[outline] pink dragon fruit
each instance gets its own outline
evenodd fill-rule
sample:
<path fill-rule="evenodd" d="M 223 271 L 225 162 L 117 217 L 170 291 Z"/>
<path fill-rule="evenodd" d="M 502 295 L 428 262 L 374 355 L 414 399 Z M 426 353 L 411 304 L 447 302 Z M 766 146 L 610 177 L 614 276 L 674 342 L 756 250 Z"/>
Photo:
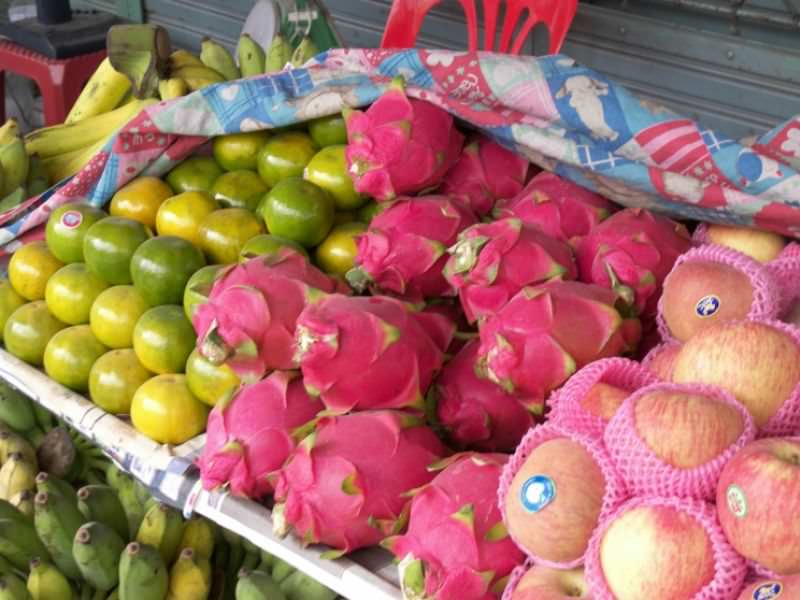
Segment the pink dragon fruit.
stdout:
<path fill-rule="evenodd" d="M 477 356 L 479 341 L 473 340 L 445 365 L 432 386 L 430 394 L 436 405 L 437 419 L 446 431 L 450 440 L 458 447 L 484 451 L 513 451 L 523 436 L 535 423 L 531 411 L 542 412 L 544 407 L 541 403 L 526 407 L 526 397 L 508 393 L 492 382 L 479 377 L 477 373 Z"/>
<path fill-rule="evenodd" d="M 355 110 L 344 110 L 348 140 L 345 154 L 349 171 L 356 191 L 369 195 L 379 201 L 391 200 L 400 195 L 412 194 L 438 185 L 448 170 L 458 158 L 464 139 L 455 127 L 453 117 L 444 110 L 428 102 L 406 98 L 401 79 L 396 79 L 385 93 L 364 112 Z"/>
<path fill-rule="evenodd" d="M 474 225 L 461 232 L 458 242 L 448 250 L 452 256 L 445 265 L 444 275 L 458 292 L 465 313 L 469 321 L 473 322 L 496 313 L 512 297 L 525 286 L 538 284 L 555 278 L 574 279 L 577 274 L 572 252 L 569 246 L 546 235 L 537 227 L 524 224 L 520 219 L 508 218 L 490 223 Z"/>
<path fill-rule="evenodd" d="M 502 454 L 469 454 L 454 455 L 436 466 L 443 469 L 430 483 L 414 493 L 410 511 L 408 533 L 391 537 L 382 543 L 400 560 L 401 584 L 404 598 L 426 600 L 494 600 L 502 593 L 505 582 L 512 570 L 523 562 L 525 557 L 508 535 L 496 499 L 500 476 L 508 457 Z"/>
<path fill-rule="evenodd" d="M 484 136 L 479 136 L 465 145 L 459 159 L 447 173 L 440 189 L 440 193 L 456 196 L 470 206 L 475 213 L 481 216 L 488 214 L 498 199 L 515 197 L 524 186 L 530 164 L 528 160 L 505 148 Z"/>
<path fill-rule="evenodd" d="M 214 364 L 228 363 L 244 382 L 257 382 L 268 370 L 296 368 L 293 339 L 296 319 L 311 297 L 346 289 L 344 285 L 329 277 L 310 264 L 305 257 L 291 249 L 283 249 L 275 255 L 257 257 L 227 269 L 216 279 L 209 293 L 207 288 L 195 291 L 208 294 L 208 301 L 198 307 L 193 318 L 193 324 L 198 336 L 198 346 L 201 354 Z"/>
<path fill-rule="evenodd" d="M 427 467 L 446 455 L 445 449 L 431 429 L 424 425 L 421 418 L 395 411 L 371 411 L 336 417 L 325 417 L 320 420 L 316 431 L 300 443 L 276 477 L 273 521 L 276 533 L 283 536 L 292 528 L 305 544 L 324 543 L 336 549 L 328 557 L 339 556 L 358 548 L 375 544 L 404 527 L 404 509 L 408 502 L 407 492 L 429 482 L 434 477 Z"/>
<path fill-rule="evenodd" d="M 206 443 L 198 463 L 204 488 L 208 490 L 229 484 L 232 493 L 258 499 L 273 490 L 267 477 L 281 467 L 305 432 L 306 427 L 324 407 L 319 401 L 308 396 L 300 378 L 293 372 L 275 371 L 260 382 L 242 387 L 232 397 L 217 404 L 209 415 Z"/>
<path fill-rule="evenodd" d="M 356 267 L 347 273 L 347 279 L 356 290 L 362 291 L 369 286 L 413 300 L 452 294 L 452 289 L 442 272 L 447 259 L 446 248 L 454 243 L 462 229 L 477 222 L 475 215 L 459 202 L 452 200 L 445 196 L 427 196 L 418 198 L 402 198 L 391 204 L 372 220 L 366 233 L 358 237 Z"/>
<path fill-rule="evenodd" d="M 320 397 L 328 410 L 335 414 L 358 410 L 385 408 L 424 408 L 424 394 L 443 362 L 444 354 L 454 333 L 454 324 L 444 315 L 416 311 L 408 304 L 386 296 L 352 297 L 331 294 L 308 306 L 298 318 L 296 332 L 297 356 L 308 393 Z"/>
<path fill-rule="evenodd" d="M 577 259 L 581 280 L 615 289 L 636 312 L 644 317 L 655 316 L 663 282 L 679 255 L 690 249 L 691 239 L 685 227 L 665 217 L 656 215 L 644 209 L 632 208 L 617 212 L 594 228 L 579 244 L 577 250 Z"/>
<path fill-rule="evenodd" d="M 637 319 L 624 319 L 614 307 L 619 298 L 614 292 L 601 286 L 569 281 L 554 281 L 538 286 L 525 288 L 510 300 L 502 309 L 482 323 L 480 330 L 479 367 L 486 376 L 510 393 L 520 393 L 543 401 L 551 391 L 563 384 L 576 370 L 594 360 L 632 351 L 639 339 L 641 327 Z"/>
<path fill-rule="evenodd" d="M 547 234 L 556 239 L 574 244 L 614 211 L 614 205 L 600 195 L 549 172 L 542 172 L 535 176 L 519 194 L 497 202 L 493 213 L 496 218 L 515 217 L 526 223 L 538 226 Z"/>

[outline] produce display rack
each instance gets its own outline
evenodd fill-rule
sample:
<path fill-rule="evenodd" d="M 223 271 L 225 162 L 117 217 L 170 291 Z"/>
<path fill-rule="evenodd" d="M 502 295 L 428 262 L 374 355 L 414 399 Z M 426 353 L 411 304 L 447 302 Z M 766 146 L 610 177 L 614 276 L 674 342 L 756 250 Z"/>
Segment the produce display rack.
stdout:
<path fill-rule="evenodd" d="M 198 470 L 192 464 L 202 449 L 205 435 L 201 435 L 180 446 L 172 447 L 159 444 L 139 433 L 126 421 L 104 411 L 87 399 L 52 380 L 42 372 L 0 349 L 0 378 L 20 390 L 91 440 L 120 466 L 141 481 L 159 499 L 183 511 L 185 516 L 197 513 L 238 534 L 264 550 L 282 559 L 344 597 L 353 600 L 399 600 L 402 596 L 399 586 L 396 568 L 389 553 L 379 548 L 363 550 L 337 560 L 322 559 L 321 554 L 328 548 L 317 546 L 303 548 L 297 539 L 290 536 L 282 539 L 272 533 L 271 512 L 261 504 L 223 492 L 207 492 L 201 488 Z"/>

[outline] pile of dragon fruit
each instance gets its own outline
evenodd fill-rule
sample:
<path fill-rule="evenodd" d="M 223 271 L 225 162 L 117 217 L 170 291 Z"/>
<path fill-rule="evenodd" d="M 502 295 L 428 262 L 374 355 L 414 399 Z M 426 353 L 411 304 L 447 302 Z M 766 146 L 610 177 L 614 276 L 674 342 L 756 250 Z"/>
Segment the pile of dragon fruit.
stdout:
<path fill-rule="evenodd" d="M 700 225 L 693 235 L 681 224 L 643 209 L 620 209 L 602 197 L 547 172 L 536 173 L 528 161 L 481 135 L 460 133 L 449 113 L 392 88 L 366 111 L 349 112 L 347 159 L 356 189 L 385 205 L 358 241 L 357 265 L 344 282 L 324 274 L 291 248 L 226 269 L 193 319 L 201 353 L 214 363 L 228 363 L 245 382 L 234 395 L 221 400 L 209 416 L 206 448 L 198 462 L 205 487 L 274 503 L 273 523 L 280 534 L 292 532 L 306 544 L 327 544 L 331 558 L 380 543 L 398 558 L 404 597 L 449 600 L 527 600 L 566 598 L 659 600 L 769 598 L 800 587 L 800 444 L 800 391 L 800 331 L 793 325 L 800 288 L 800 247 L 772 234 L 733 227 Z"/>

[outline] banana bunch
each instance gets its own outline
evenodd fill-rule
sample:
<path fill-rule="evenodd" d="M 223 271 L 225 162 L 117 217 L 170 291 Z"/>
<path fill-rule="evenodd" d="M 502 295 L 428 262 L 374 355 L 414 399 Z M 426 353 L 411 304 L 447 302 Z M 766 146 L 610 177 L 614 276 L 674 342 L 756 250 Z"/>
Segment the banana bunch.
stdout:
<path fill-rule="evenodd" d="M 260 561 L 256 567 L 245 566 L 240 569 L 235 591 L 235 600 L 332 600 L 336 599 L 336 593 L 321 584 L 312 578 L 293 567 L 284 561 L 265 552 L 260 551 Z"/>
<path fill-rule="evenodd" d="M 0 213 L 14 208 L 30 196 L 42 192 L 41 170 L 35 160 L 31 159 L 26 151 L 23 140 L 20 136 L 17 123 L 12 119 L 8 119 L 0 128 Z M 29 195 L 28 189 L 33 190 Z"/>

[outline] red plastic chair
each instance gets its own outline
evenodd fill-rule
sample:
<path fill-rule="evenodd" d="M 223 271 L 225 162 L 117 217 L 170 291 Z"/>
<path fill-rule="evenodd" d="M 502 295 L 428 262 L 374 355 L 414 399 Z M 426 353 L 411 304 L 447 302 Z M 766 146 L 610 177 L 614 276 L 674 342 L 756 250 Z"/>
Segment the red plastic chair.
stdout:
<path fill-rule="evenodd" d="M 550 33 L 549 52 L 553 55 L 559 51 L 577 10 L 577 0 L 505 0 L 506 11 L 498 49 L 494 48 L 496 36 L 497 19 L 500 5 L 504 0 L 483 0 L 484 28 L 484 49 L 502 53 L 519 54 L 526 39 L 536 24 L 541 23 L 546 25 Z M 428 11 L 442 0 L 394 0 L 384 31 L 381 48 L 409 48 L 414 46 L 421 25 Z M 476 0 L 459 0 L 464 10 L 467 22 L 469 50 L 474 51 L 478 49 L 477 39 L 478 35 Z M 512 42 L 512 37 L 514 30 L 520 19 L 527 11 L 527 17 Z"/>

